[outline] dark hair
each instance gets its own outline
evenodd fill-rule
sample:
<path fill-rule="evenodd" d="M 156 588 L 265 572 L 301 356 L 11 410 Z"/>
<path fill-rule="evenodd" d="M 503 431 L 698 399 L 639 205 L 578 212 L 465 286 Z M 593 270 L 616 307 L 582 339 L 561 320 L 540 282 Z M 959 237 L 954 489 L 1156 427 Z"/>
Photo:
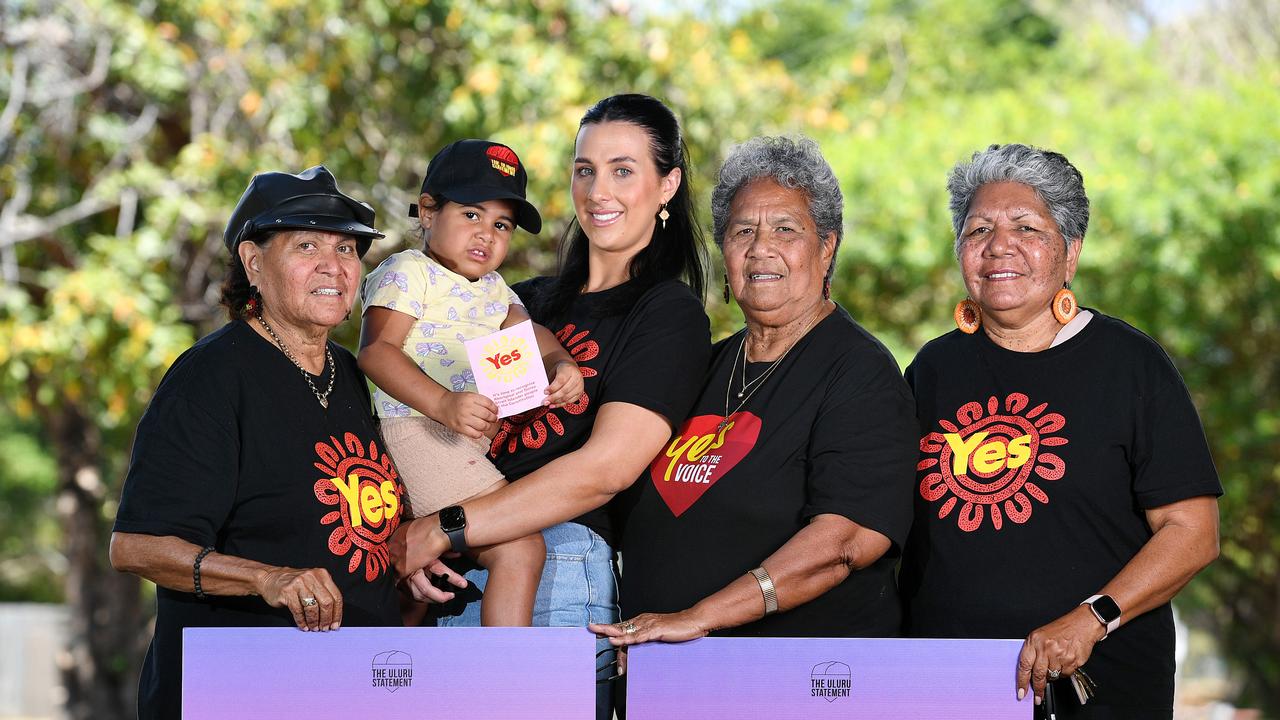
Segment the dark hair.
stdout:
<path fill-rule="evenodd" d="M 601 314 L 615 314 L 628 308 L 644 292 L 663 280 L 683 279 L 700 300 L 704 297 L 706 256 L 702 232 L 695 219 L 686 146 L 675 114 L 658 99 L 642 94 L 620 94 L 603 99 L 586 111 L 578 127 L 607 122 L 626 122 L 642 128 L 649 137 L 652 158 L 663 177 L 678 167 L 681 171 L 680 185 L 666 206 L 669 216 L 664 227 L 657 223 L 650 243 L 632 258 L 629 265 L 629 292 L 618 294 L 597 310 Z M 574 217 L 561 240 L 558 274 L 544 304 L 549 318 L 565 314 L 588 280 L 588 238 Z"/>
<path fill-rule="evenodd" d="M 426 232 L 421 223 L 420 215 L 423 210 L 419 202 L 418 214 L 411 217 L 412 223 L 407 235 L 416 241 L 419 249 L 426 250 Z M 430 198 L 432 208 L 439 209 L 443 207 L 449 200 L 442 195 L 429 193 L 420 193 L 420 196 L 425 195 Z"/>
<path fill-rule="evenodd" d="M 246 270 L 237 251 L 232 251 L 221 288 L 220 304 L 226 308 L 228 319 L 233 321 L 245 317 L 246 313 L 246 305 L 252 294 Z M 261 247 L 266 247 L 275 236 L 277 232 L 269 232 L 244 240 L 244 242 L 252 242 Z"/>

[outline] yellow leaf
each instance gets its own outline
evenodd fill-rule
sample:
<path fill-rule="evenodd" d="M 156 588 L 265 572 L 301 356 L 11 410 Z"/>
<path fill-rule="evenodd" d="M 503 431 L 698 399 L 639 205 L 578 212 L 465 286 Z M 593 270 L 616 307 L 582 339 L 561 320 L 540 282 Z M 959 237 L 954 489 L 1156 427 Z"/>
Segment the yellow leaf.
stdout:
<path fill-rule="evenodd" d="M 865 53 L 857 53 L 852 58 L 850 64 L 850 71 L 856 76 L 860 77 L 865 75 L 869 68 L 869 59 Z"/>
<path fill-rule="evenodd" d="M 126 399 L 123 393 L 116 391 L 111 396 L 108 401 L 107 410 L 112 417 L 117 418 L 122 415 L 126 407 Z"/>
<path fill-rule="evenodd" d="M 254 90 L 250 90 L 242 96 L 239 102 L 240 109 L 246 116 L 251 117 L 257 114 L 261 106 L 262 98 L 260 94 Z"/>
<path fill-rule="evenodd" d="M 467 79 L 467 85 L 480 94 L 486 96 L 494 94 L 500 86 L 500 78 L 496 70 L 490 65 L 483 65 L 473 70 L 469 75 Z"/>
<path fill-rule="evenodd" d="M 824 108 L 818 107 L 811 107 L 806 114 L 806 120 L 809 125 L 819 128 L 825 127 L 828 123 L 829 111 Z"/>
<path fill-rule="evenodd" d="M 112 309 L 112 316 L 115 321 L 119 323 L 125 323 L 135 314 L 136 308 L 136 303 L 131 297 L 123 296 L 117 300 Z"/>

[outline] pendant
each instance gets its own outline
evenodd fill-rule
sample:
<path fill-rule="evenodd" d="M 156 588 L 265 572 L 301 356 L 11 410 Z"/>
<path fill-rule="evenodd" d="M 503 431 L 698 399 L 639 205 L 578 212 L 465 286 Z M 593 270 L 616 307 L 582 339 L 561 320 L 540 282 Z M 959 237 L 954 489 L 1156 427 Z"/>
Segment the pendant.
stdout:
<path fill-rule="evenodd" d="M 744 392 L 740 392 L 736 394 L 738 398 L 742 398 L 744 394 Z"/>
<path fill-rule="evenodd" d="M 319 401 L 322 406 L 322 408 L 327 409 L 329 405 L 327 398 L 318 398 Z"/>
<path fill-rule="evenodd" d="M 717 427 L 717 432 L 723 431 L 729 423 L 729 417 L 725 416 L 719 423 Z"/>

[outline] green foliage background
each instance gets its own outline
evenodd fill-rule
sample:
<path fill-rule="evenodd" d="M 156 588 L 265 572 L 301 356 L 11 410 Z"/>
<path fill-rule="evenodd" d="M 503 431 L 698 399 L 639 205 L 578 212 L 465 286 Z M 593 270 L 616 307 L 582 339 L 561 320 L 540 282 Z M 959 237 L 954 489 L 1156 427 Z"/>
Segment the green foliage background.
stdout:
<path fill-rule="evenodd" d="M 680 7 L 643 11 L 580 1 L 156 0 L 149 2 L 3 0 L 0 11 L 0 96 L 9 97 L 0 120 L 0 389 L 0 599 L 67 600 L 84 613 L 101 586 L 107 537 L 134 427 L 164 369 L 196 338 L 221 324 L 215 293 L 223 265 L 222 224 L 253 172 L 325 163 L 351 194 L 372 200 L 389 235 L 367 258 L 372 263 L 401 246 L 409 220 L 402 216 L 433 150 L 458 137 L 494 137 L 516 146 L 530 171 L 530 194 L 550 222 L 540 237 L 520 235 L 503 273 L 512 279 L 554 270 L 556 238 L 570 216 L 568 164 L 578 117 L 594 100 L 617 91 L 644 91 L 664 98 L 683 119 L 703 208 L 719 161 L 733 144 L 760 133 L 803 133 L 817 138 L 844 184 L 848 228 L 833 292 L 905 364 L 922 343 L 948 329 L 952 305 L 964 294 L 953 262 L 944 181 L 950 165 L 993 142 L 1024 142 L 1061 150 L 1081 168 L 1095 209 L 1075 289 L 1083 304 L 1122 317 L 1157 338 L 1175 359 L 1198 403 L 1224 485 L 1222 558 L 1178 597 L 1184 615 L 1215 632 L 1237 669 L 1244 703 L 1280 711 L 1280 238 L 1280 68 L 1275 29 L 1257 18 L 1280 18 L 1270 0 L 1221 4 L 1184 22 L 1153 20 L 1140 3 L 1013 0 L 761 0 L 715 9 Z M 94 645 L 94 627 L 145 620 L 144 615 L 87 620 L 72 637 L 102 659 L 101 667 L 72 688 L 71 708 L 95 687 L 127 709 L 138 647 Z M 711 297 L 707 306 L 719 335 L 737 326 L 736 310 Z M 140 589 L 127 583 L 109 591 L 127 599 Z M 357 332 L 354 320 L 338 332 L 349 345 Z M 1214 50 L 1230 38 L 1230 57 Z"/>

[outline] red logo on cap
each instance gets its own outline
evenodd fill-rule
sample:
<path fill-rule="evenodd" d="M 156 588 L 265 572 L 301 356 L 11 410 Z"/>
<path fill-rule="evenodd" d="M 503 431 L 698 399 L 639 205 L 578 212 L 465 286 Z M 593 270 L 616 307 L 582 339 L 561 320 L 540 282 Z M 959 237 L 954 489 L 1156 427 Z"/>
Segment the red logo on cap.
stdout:
<path fill-rule="evenodd" d="M 514 176 L 518 167 L 519 162 L 517 156 L 511 149 L 504 146 L 494 145 L 486 150 L 486 154 L 490 159 L 492 167 L 504 175 L 509 176 Z"/>

